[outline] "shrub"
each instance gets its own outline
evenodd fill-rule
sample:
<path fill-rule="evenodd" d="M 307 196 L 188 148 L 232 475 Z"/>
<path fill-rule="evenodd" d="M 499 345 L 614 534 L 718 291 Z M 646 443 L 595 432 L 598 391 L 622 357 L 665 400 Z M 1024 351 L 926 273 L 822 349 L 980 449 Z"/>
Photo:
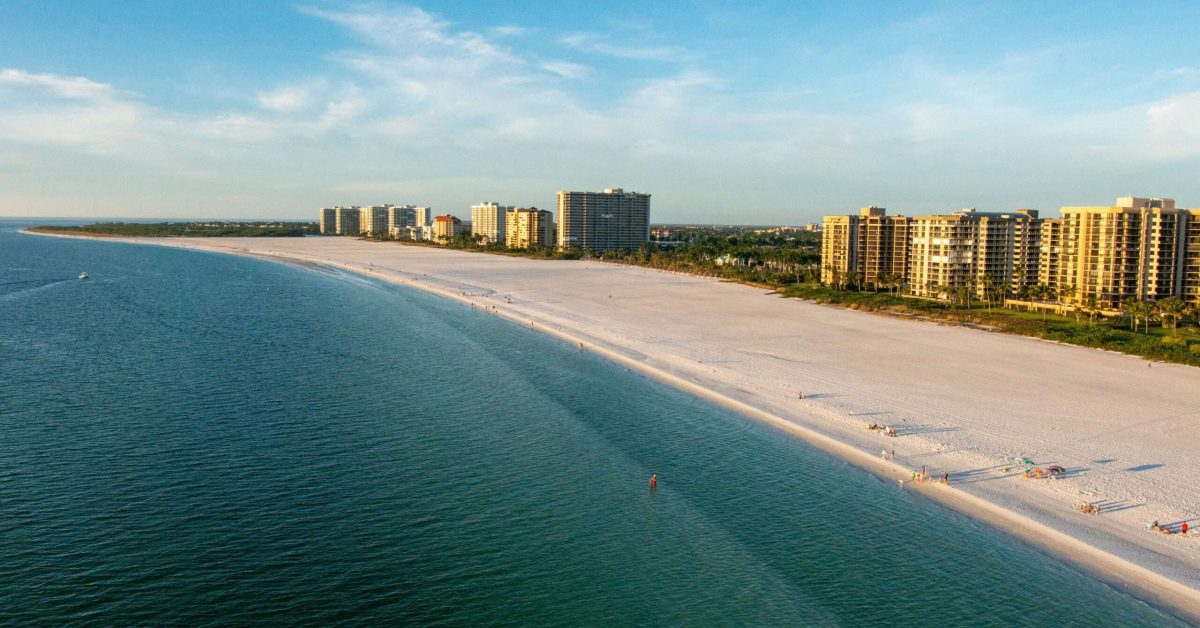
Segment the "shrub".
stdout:
<path fill-rule="evenodd" d="M 1163 336 L 1161 340 L 1163 345 L 1172 346 L 1187 346 L 1187 341 L 1185 338 L 1177 336 Z"/>

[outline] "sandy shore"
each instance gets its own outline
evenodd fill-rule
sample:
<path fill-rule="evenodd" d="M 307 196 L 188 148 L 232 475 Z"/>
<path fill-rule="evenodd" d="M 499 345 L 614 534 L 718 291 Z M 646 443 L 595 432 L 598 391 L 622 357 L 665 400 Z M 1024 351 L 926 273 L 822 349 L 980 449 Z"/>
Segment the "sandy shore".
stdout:
<path fill-rule="evenodd" d="M 628 367 L 792 433 L 877 474 L 903 481 L 924 464 L 932 475 L 951 474 L 950 487 L 931 483 L 909 486 L 1097 573 L 1102 578 L 1200 622 L 1200 533 L 1163 535 L 1145 530 L 1151 519 L 1172 524 L 1200 518 L 1200 368 L 1146 362 L 1136 357 L 1001 334 L 879 316 L 776 297 L 756 288 L 676 274 L 590 262 L 544 261 L 340 238 L 140 239 L 136 242 L 247 255 L 341 268 L 441 294 L 584 346 Z M 1052 480 L 1023 479 L 1020 457 L 1067 468 L 1066 478 Z M 1101 515 L 1087 516 L 1073 509 L 1080 499 L 1101 505 Z M 865 428 L 872 423 L 896 426 L 899 436 L 891 439 Z"/>

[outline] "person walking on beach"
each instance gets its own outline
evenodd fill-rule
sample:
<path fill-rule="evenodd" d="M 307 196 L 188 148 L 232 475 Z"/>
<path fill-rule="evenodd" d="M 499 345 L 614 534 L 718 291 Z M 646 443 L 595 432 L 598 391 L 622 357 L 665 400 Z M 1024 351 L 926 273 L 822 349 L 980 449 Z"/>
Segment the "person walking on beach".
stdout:
<path fill-rule="evenodd" d="M 891 450 L 891 460 L 895 461 L 895 452 L 893 447 Z"/>
<path fill-rule="evenodd" d="M 949 477 L 948 472 L 944 472 L 942 478 L 942 483 L 948 485 L 948 483 Z"/>
<path fill-rule="evenodd" d="M 1183 521 L 1180 527 L 1180 531 L 1182 535 L 1187 535 L 1189 527 L 1187 521 Z"/>

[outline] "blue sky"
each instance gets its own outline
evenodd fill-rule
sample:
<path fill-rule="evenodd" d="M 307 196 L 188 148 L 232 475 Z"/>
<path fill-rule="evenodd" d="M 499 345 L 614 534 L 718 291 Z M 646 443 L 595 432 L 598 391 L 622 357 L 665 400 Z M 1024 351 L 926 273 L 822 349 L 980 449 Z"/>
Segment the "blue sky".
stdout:
<path fill-rule="evenodd" d="M 523 1 L 502 3 L 38 2 L 0 0 L 0 216 L 313 217 L 322 204 L 417 203 L 465 216 L 480 199 L 551 208 L 555 190 L 616 186 L 653 193 L 653 221 L 792 224 L 874 203 L 899 213 L 1032 207 L 1053 213 L 1062 205 L 1102 204 L 1124 194 L 1173 196 L 1183 206 L 1200 206 L 1200 2 L 757 2 L 588 3 Z"/>

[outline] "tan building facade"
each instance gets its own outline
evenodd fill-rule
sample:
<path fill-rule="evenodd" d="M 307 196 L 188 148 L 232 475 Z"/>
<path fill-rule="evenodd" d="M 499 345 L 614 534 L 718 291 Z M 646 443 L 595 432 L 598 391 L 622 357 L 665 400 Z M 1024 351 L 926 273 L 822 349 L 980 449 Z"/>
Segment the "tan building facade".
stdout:
<path fill-rule="evenodd" d="M 1066 207 L 1062 209 L 1062 240 L 1056 288 L 1062 302 L 1079 305 L 1094 298 L 1101 307 L 1116 309 L 1127 299 L 1151 301 L 1171 296 L 1183 296 L 1186 271 L 1185 265 L 1190 212 L 1175 208 L 1174 199 L 1120 197 L 1115 206 Z"/>
<path fill-rule="evenodd" d="M 866 287 L 887 286 L 889 279 L 906 277 L 908 268 L 910 219 L 902 216 L 887 216 L 884 208 L 870 206 L 861 209 L 859 215 L 825 216 L 821 231 L 821 280 L 828 285 L 846 282 L 846 275 L 851 274 Z"/>
<path fill-rule="evenodd" d="M 1184 261 L 1182 298 L 1192 306 L 1200 308 L 1200 209 L 1189 209 L 1183 254 Z"/>
<path fill-rule="evenodd" d="M 386 234 L 388 231 L 388 208 L 385 206 L 369 206 L 360 208 L 359 227 L 359 232 L 363 234 Z"/>
<path fill-rule="evenodd" d="M 985 213 L 970 208 L 946 215 L 913 217 L 910 229 L 909 290 L 912 295 L 934 298 L 946 298 L 965 287 L 973 297 L 999 299 L 1016 285 L 1029 280 L 1030 268 L 1036 268 L 1037 243 L 1033 234 L 1040 233 L 1037 211 L 1021 210 L 1010 213 Z M 1020 276 L 1014 279 L 1018 248 L 1021 254 Z"/>
<path fill-rule="evenodd" d="M 506 236 L 505 241 L 508 248 L 522 249 L 537 248 L 551 248 L 555 246 L 555 231 L 554 216 L 552 212 L 535 208 L 509 210 L 506 216 Z"/>
<path fill-rule="evenodd" d="M 432 239 L 439 243 L 446 243 L 452 240 L 458 235 L 463 232 L 463 226 L 460 219 L 452 215 L 442 215 L 434 217 L 432 228 Z"/>
<path fill-rule="evenodd" d="M 949 214 L 912 217 L 903 230 L 893 227 L 893 234 L 906 233 L 907 248 L 892 244 L 893 269 L 897 268 L 900 249 L 907 253 L 907 291 L 914 296 L 943 299 L 954 297 L 964 288 L 977 298 L 1020 295 L 1042 286 L 1049 288 L 1048 296 L 1069 307 L 1093 303 L 1102 309 L 1117 310 L 1125 300 L 1153 301 L 1175 295 L 1200 307 L 1200 209 L 1177 209 L 1172 199 L 1123 197 L 1111 206 L 1063 207 L 1061 218 L 1040 219 L 1034 210 L 1019 210 L 1009 213 L 984 213 L 969 209 Z M 883 246 L 872 247 L 868 242 L 887 242 L 882 230 L 863 229 L 867 221 L 883 218 L 879 208 L 864 208 L 859 216 L 825 216 L 822 240 L 822 282 L 833 285 L 840 273 L 859 273 L 865 286 L 871 286 L 870 274 L 882 272 Z"/>
<path fill-rule="evenodd" d="M 500 205 L 494 202 L 486 201 L 471 207 L 471 235 L 478 238 L 481 244 L 504 244 L 507 233 L 505 220 L 508 212 L 512 211 L 515 207 Z"/>
<path fill-rule="evenodd" d="M 337 231 L 336 227 L 337 223 L 337 208 L 321 208 L 319 211 L 319 232 L 322 234 L 335 234 Z"/>

